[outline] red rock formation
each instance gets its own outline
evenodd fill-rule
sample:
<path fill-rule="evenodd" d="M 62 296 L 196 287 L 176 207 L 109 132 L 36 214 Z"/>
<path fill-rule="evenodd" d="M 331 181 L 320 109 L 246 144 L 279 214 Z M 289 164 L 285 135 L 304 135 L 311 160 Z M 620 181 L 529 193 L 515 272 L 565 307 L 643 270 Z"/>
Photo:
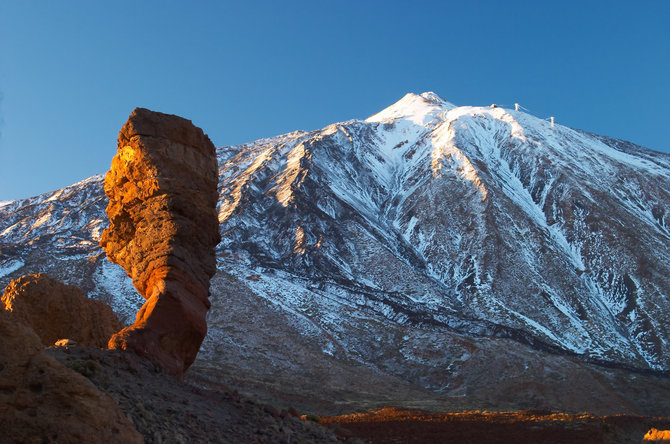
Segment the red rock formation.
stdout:
<path fill-rule="evenodd" d="M 111 226 L 102 233 L 101 244 L 111 261 L 119 264 L 126 270 L 140 294 L 147 300 L 138 313 L 135 323 L 113 336 L 109 343 L 109 348 L 130 349 L 153 360 L 179 378 L 194 360 L 206 333 L 206 313 L 209 308 L 209 281 L 216 271 L 215 245 L 220 241 L 216 208 L 217 199 L 218 169 L 215 148 L 207 136 L 187 119 L 137 108 L 120 131 L 117 154 L 105 179 L 105 191 L 110 199 L 107 211 Z"/>
<path fill-rule="evenodd" d="M 670 442 L 670 430 L 657 430 L 656 428 L 652 428 L 644 435 L 643 440 L 645 441 L 666 442 Z"/>
<path fill-rule="evenodd" d="M 31 328 L 12 313 L 0 309 L 0 388 L 0 442 L 13 443 L 54 442 L 65 443 L 96 442 L 115 443 L 140 443 L 145 442 L 112 398 L 98 390 L 88 379 L 63 365 L 45 353 L 40 339 Z"/>
<path fill-rule="evenodd" d="M 78 287 L 65 284 L 44 274 L 29 274 L 13 280 L 5 289 L 2 301 L 5 310 L 12 311 L 16 317 L 32 327 L 45 346 L 53 345 L 55 341 L 65 338 L 72 339 L 81 345 L 105 348 L 111 336 L 123 326 L 110 307 L 103 302 L 87 298 Z"/>

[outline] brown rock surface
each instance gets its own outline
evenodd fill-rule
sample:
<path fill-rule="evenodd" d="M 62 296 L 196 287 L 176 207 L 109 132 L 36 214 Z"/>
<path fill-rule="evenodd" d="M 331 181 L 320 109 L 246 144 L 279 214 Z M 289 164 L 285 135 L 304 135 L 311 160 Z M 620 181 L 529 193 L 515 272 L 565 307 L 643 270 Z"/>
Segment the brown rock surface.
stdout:
<path fill-rule="evenodd" d="M 206 332 L 206 314 L 209 307 L 209 280 L 216 270 L 215 246 L 220 240 L 216 207 L 217 199 L 218 167 L 215 148 L 207 136 L 189 121 L 180 117 L 136 108 L 120 131 L 117 154 L 105 179 L 105 192 L 109 198 L 107 212 L 111 225 L 102 235 L 101 244 L 110 260 L 122 266 L 129 275 L 140 294 L 147 300 L 138 313 L 135 323 L 113 336 L 108 345 L 113 349 L 130 349 L 153 360 L 179 378 L 194 360 Z"/>
<path fill-rule="evenodd" d="M 2 300 L 5 310 L 12 311 L 16 317 L 24 322 L 35 331 L 44 345 L 53 345 L 55 341 L 66 338 L 71 339 L 82 345 L 98 347 L 106 347 L 111 335 L 120 329 L 122 325 L 110 307 L 103 302 L 87 298 L 78 287 L 65 284 L 44 274 L 29 274 L 13 280 L 6 288 Z"/>
<path fill-rule="evenodd" d="M 86 373 L 89 380 L 99 389 L 114 398 L 147 443 L 195 443 L 202 444 L 239 443 L 248 444 L 289 443 L 314 444 L 337 443 L 337 438 L 330 430 L 312 421 L 303 421 L 293 416 L 277 417 L 268 411 L 267 405 L 239 395 L 236 390 L 222 384 L 213 384 L 205 386 L 175 381 L 165 370 L 149 360 L 120 350 L 104 350 L 78 347 L 67 349 L 60 347 L 49 348 L 46 352 L 64 365 L 80 371 L 82 361 L 90 364 L 91 371 Z"/>
<path fill-rule="evenodd" d="M 101 392 L 85 377 L 69 369 L 45 353 L 40 338 L 14 314 L 0 309 L 0 398 L 0 442 L 5 443 L 21 443 L 44 442 L 75 443 L 96 441 L 114 443 L 142 443 L 143 439 L 111 397 Z"/>

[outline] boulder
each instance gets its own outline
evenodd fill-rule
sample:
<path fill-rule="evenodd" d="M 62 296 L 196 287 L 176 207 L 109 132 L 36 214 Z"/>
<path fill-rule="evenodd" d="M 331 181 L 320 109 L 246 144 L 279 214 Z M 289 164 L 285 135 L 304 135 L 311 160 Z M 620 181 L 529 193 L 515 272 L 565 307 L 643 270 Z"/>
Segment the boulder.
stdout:
<path fill-rule="evenodd" d="M 2 301 L 5 310 L 12 311 L 14 315 L 32 328 L 45 346 L 53 345 L 58 339 L 67 338 L 75 341 L 80 345 L 105 348 L 111 336 L 123 326 L 110 307 L 103 302 L 87 298 L 79 287 L 65 284 L 44 274 L 28 274 L 11 281 L 5 289 Z"/>
<path fill-rule="evenodd" d="M 44 352 L 43 342 L 28 325 L 24 323 L 13 313 L 0 309 L 0 398 L 0 441 L 10 443 L 46 442 L 75 443 L 95 441 L 113 443 L 143 443 L 143 439 L 111 397 L 101 392 L 85 377 L 66 367 Z"/>
<path fill-rule="evenodd" d="M 217 202 L 218 166 L 215 147 L 201 129 L 181 117 L 136 108 L 120 131 L 117 153 L 105 178 L 105 192 L 110 200 L 106 211 L 111 224 L 103 233 L 100 242 L 110 260 L 122 266 L 131 278 L 136 289 L 147 300 L 138 313 L 134 324 L 120 331 L 110 339 L 109 348 L 131 350 L 154 361 L 180 379 L 194 360 L 207 331 L 206 314 L 209 308 L 209 281 L 216 271 L 215 247 L 220 239 L 216 206 Z"/>

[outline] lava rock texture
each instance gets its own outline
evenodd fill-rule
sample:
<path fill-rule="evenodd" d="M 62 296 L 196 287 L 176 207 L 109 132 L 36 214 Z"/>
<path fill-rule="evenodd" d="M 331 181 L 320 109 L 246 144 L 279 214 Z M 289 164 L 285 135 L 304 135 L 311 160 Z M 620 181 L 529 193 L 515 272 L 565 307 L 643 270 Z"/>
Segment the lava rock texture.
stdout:
<path fill-rule="evenodd" d="M 46 353 L 40 339 L 30 327 L 20 320 L 18 316 L 6 310 L 0 310 L 0 409 L 0 443 L 71 443 L 90 442 L 93 437 L 99 442 L 114 443 L 143 443 L 143 438 L 135 429 L 112 397 L 98 390 L 86 377 L 68 368 Z"/>
<path fill-rule="evenodd" d="M 310 444 L 338 443 L 338 439 L 332 431 L 310 420 L 301 420 L 298 413 L 290 409 L 280 409 L 259 403 L 240 395 L 236 390 L 222 385 L 204 386 L 178 382 L 162 368 L 147 359 L 117 350 L 104 350 L 76 346 L 68 348 L 54 346 L 45 352 L 63 365 L 81 373 L 102 392 L 113 398 L 135 428 L 143 437 L 146 444 L 226 443 L 235 444 L 299 443 Z M 361 440 L 351 439 L 346 442 L 359 444 Z"/>
<path fill-rule="evenodd" d="M 100 301 L 87 298 L 81 289 L 75 286 L 65 284 L 44 274 L 28 274 L 12 281 L 6 288 L 2 300 L 5 310 L 12 311 L 16 317 L 31 327 L 39 337 L 43 345 L 48 346 L 63 338 L 71 339 L 82 345 L 106 348 L 110 336 L 123 327 L 110 306 Z"/>
<path fill-rule="evenodd" d="M 217 160 L 214 146 L 202 130 L 184 118 L 136 108 L 120 131 L 117 153 L 106 176 L 104 189 L 110 201 L 106 211 L 111 224 L 103 233 L 100 243 L 110 260 L 122 266 L 132 279 L 134 285 L 146 301 L 138 313 L 134 324 L 117 333 L 110 339 L 109 348 L 132 350 L 153 360 L 178 378 L 182 378 L 184 373 L 194 360 L 207 330 L 206 315 L 209 306 L 209 280 L 216 271 L 215 247 L 220 239 L 216 209 L 217 197 Z"/>

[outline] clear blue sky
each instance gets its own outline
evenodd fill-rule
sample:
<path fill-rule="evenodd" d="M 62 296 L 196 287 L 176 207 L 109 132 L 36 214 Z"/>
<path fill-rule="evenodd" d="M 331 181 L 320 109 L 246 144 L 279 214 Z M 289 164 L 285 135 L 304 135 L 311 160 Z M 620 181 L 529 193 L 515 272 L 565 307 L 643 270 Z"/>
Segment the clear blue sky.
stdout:
<path fill-rule="evenodd" d="M 240 143 L 296 130 L 314 130 L 337 121 L 370 116 L 410 92 L 433 91 L 457 105 L 521 104 L 543 118 L 553 114 L 561 124 L 628 140 L 664 152 L 670 152 L 668 105 L 670 101 L 670 1 L 418 1 L 196 1 L 0 1 L 0 200 L 22 198 L 59 188 L 107 170 L 116 149 L 118 131 L 136 105 L 183 116 L 204 129 L 217 146 Z"/>

